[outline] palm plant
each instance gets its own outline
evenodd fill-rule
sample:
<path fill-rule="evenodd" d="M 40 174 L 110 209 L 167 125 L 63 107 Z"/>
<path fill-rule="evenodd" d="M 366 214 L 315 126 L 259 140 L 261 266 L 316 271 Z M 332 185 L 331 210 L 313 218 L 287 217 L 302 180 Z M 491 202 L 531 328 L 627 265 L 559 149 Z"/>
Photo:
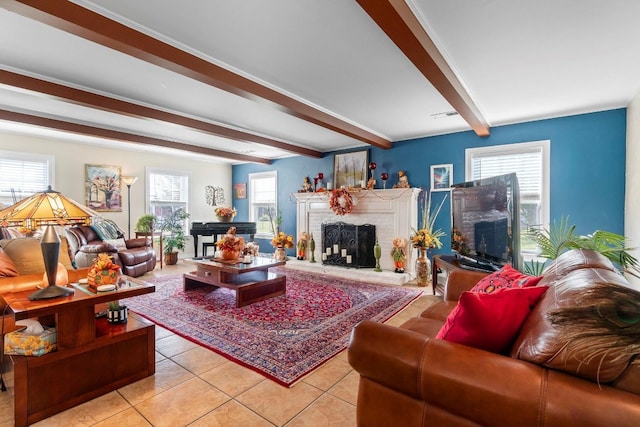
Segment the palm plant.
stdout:
<path fill-rule="evenodd" d="M 530 228 L 526 234 L 537 244 L 540 249 L 539 257 L 551 260 L 555 259 L 562 253 L 571 249 L 590 249 L 600 253 L 617 265 L 624 272 L 639 277 L 640 270 L 637 259 L 629 253 L 633 248 L 626 247 L 626 238 L 622 235 L 615 233 L 601 230 L 597 230 L 592 234 L 584 236 L 575 234 L 576 225 L 569 225 L 569 218 L 563 216 L 557 224 L 555 220 L 548 229 Z M 531 261 L 525 264 L 525 273 L 535 275 L 541 274 L 547 262 Z"/>

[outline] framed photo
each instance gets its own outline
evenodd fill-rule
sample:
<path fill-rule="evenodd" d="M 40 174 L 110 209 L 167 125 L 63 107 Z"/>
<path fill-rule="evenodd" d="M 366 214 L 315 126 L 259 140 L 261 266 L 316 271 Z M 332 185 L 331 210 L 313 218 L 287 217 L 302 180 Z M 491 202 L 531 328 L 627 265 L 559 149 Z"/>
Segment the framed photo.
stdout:
<path fill-rule="evenodd" d="M 237 183 L 233 185 L 233 197 L 237 199 L 246 199 L 246 183 Z"/>
<path fill-rule="evenodd" d="M 108 212 L 122 212 L 121 193 L 121 169 L 119 166 L 97 165 L 86 164 L 85 182 L 86 192 L 86 205 L 97 211 Z"/>
<path fill-rule="evenodd" d="M 362 187 L 366 186 L 368 170 L 368 150 L 360 151 L 334 155 L 334 170 L 333 174 L 334 184 L 334 188 L 338 189 L 343 186 L 347 188 L 352 187 Z"/>
<path fill-rule="evenodd" d="M 453 170 L 453 164 L 442 164 L 438 165 L 432 165 L 430 172 L 431 191 L 449 191 L 452 184 Z"/>

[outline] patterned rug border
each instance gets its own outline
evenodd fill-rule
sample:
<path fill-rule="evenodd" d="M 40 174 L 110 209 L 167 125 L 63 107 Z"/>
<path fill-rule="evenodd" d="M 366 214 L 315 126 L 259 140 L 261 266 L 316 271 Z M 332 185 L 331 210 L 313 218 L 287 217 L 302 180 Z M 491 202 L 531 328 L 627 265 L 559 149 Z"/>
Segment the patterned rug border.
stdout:
<path fill-rule="evenodd" d="M 126 303 L 132 311 L 165 329 L 187 340 L 212 351 L 239 365 L 252 370 L 285 387 L 290 387 L 329 361 L 347 347 L 348 340 L 341 343 L 342 335 L 328 346 L 335 346 L 334 350 L 329 350 L 321 355 L 317 361 L 311 363 L 299 372 L 295 372 L 292 378 L 279 377 L 276 372 L 271 372 L 265 368 L 253 365 L 248 361 L 235 357 L 229 349 L 220 348 L 195 336 L 194 332 L 180 330 L 181 325 L 173 326 L 167 323 L 173 318 L 167 314 L 164 319 L 156 317 L 152 314 L 146 313 L 135 301 L 146 297 L 160 301 L 161 297 L 157 297 L 158 284 L 176 287 L 177 283 L 182 283 L 183 275 L 178 274 L 151 278 L 145 281 L 156 285 L 156 293 L 129 299 Z M 346 286 L 353 286 L 365 294 L 367 290 L 380 288 L 388 291 L 394 290 L 404 293 L 376 315 L 383 315 L 375 320 L 385 322 L 408 306 L 423 294 L 422 290 L 411 289 L 374 283 L 366 283 L 344 278 L 329 277 L 316 273 L 283 268 L 279 269 L 279 273 L 295 277 L 299 280 L 335 282 L 335 287 Z M 358 308 L 359 311 L 364 311 L 368 308 L 366 304 Z M 328 333 L 330 326 L 326 326 L 321 332 Z M 211 334 L 208 338 L 215 339 L 219 338 Z M 331 322 L 334 318 L 330 318 L 327 322 Z M 276 366 L 270 367 L 273 371 Z M 336 318 L 342 316 L 341 312 Z M 189 324 L 183 320 L 183 324 Z M 145 307 L 149 308 L 148 302 Z M 382 314 L 385 310 L 389 312 Z M 351 327 L 355 326 L 355 322 Z"/>

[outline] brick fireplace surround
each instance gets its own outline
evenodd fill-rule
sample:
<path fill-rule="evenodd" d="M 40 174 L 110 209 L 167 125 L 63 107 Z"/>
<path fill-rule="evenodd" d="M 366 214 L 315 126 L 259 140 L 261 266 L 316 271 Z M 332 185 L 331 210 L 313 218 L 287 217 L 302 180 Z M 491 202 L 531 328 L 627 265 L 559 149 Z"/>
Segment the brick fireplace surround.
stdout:
<path fill-rule="evenodd" d="M 315 256 L 317 263 L 314 267 L 319 270 L 323 269 L 321 257 L 323 250 L 321 225 L 337 222 L 344 222 L 357 225 L 371 224 L 376 226 L 376 236 L 382 249 L 380 264 L 385 273 L 374 273 L 373 269 L 332 267 L 345 271 L 345 276 L 350 272 L 360 276 L 375 277 L 376 274 L 394 278 L 389 283 L 402 284 L 415 278 L 414 264 L 417 253 L 408 245 L 405 266 L 405 274 L 399 274 L 393 273 L 394 267 L 391 255 L 392 241 L 397 236 L 405 238 L 408 242 L 413 229 L 417 229 L 418 213 L 418 196 L 422 190 L 417 187 L 407 189 L 371 190 L 364 190 L 350 193 L 355 203 L 352 213 L 342 216 L 337 215 L 329 208 L 329 193 L 296 193 L 297 211 L 297 223 L 296 236 L 305 231 L 313 234 L 316 245 Z M 304 266 L 310 268 L 314 265 L 305 262 Z"/>

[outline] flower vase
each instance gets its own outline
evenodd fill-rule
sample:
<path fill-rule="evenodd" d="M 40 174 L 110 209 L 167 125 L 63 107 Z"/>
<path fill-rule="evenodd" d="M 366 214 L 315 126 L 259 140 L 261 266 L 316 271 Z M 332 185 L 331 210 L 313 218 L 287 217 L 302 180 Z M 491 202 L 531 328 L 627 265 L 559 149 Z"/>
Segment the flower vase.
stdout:
<path fill-rule="evenodd" d="M 287 257 L 286 253 L 283 247 L 276 247 L 273 258 L 277 261 L 286 261 Z"/>
<path fill-rule="evenodd" d="M 225 222 L 223 223 L 232 222 L 234 218 L 234 216 L 233 215 L 228 215 L 230 216 L 217 216 L 218 223 L 219 222 Z"/>
<path fill-rule="evenodd" d="M 427 255 L 427 248 L 418 248 L 419 252 L 418 258 L 416 260 L 415 265 L 415 269 L 417 284 L 422 287 L 426 286 L 430 283 L 431 279 L 431 263 Z"/>

